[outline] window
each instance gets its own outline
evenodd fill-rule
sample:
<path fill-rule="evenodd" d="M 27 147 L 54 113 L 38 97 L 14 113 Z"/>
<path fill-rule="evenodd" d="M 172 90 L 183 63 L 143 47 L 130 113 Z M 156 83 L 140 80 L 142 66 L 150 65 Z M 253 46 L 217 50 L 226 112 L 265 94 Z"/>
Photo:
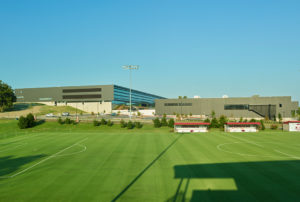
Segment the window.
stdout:
<path fill-rule="evenodd" d="M 280 109 L 282 106 L 282 104 L 279 104 Z"/>
<path fill-rule="evenodd" d="M 83 89 L 63 89 L 62 92 L 65 93 L 69 93 L 84 92 L 101 92 L 102 89 L 100 88 L 85 88 Z"/>
<path fill-rule="evenodd" d="M 192 103 L 165 103 L 164 106 L 192 106 Z"/>
<path fill-rule="evenodd" d="M 101 94 L 88 94 L 86 95 L 63 95 L 63 99 L 77 99 L 92 98 L 101 98 Z"/>
<path fill-rule="evenodd" d="M 227 110 L 248 110 L 249 106 L 244 104 L 237 104 L 235 105 L 224 105 L 224 109 Z"/>
<path fill-rule="evenodd" d="M 48 101 L 52 100 L 52 98 L 39 98 L 40 101 Z"/>

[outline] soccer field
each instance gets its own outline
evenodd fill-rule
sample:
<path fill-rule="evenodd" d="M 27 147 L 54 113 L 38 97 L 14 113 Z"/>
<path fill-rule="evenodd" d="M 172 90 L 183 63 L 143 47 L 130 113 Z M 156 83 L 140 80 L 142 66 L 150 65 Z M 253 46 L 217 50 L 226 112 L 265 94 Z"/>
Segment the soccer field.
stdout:
<path fill-rule="evenodd" d="M 81 124 L 74 126 L 62 125 L 47 122 L 32 129 L 20 130 L 16 128 L 15 121 L 1 121 L 0 128 L 0 201 L 171 201 L 300 201 L 300 133 L 291 133 L 279 131 L 267 131 L 256 133 L 243 133 L 230 134 L 218 131 L 201 134 L 176 134 L 169 132 L 169 128 L 155 129 L 150 125 L 140 129 L 128 130 L 116 125 L 111 128 L 106 126 L 94 127 L 91 123 Z"/>

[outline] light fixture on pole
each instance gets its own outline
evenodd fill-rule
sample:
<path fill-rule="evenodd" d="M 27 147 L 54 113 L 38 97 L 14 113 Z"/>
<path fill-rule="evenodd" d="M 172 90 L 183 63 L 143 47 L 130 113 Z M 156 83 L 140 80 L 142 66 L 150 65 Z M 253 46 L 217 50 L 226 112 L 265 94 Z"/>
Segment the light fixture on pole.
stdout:
<path fill-rule="evenodd" d="M 131 121 L 132 105 L 131 107 L 132 103 L 131 98 L 132 97 L 131 93 L 132 81 L 131 82 L 132 78 L 132 75 L 131 70 L 135 70 L 139 69 L 139 65 L 126 65 L 122 66 L 123 68 L 123 69 L 131 71 L 130 72 L 130 96 L 129 94 L 130 100 L 129 98 L 130 104 L 130 113 L 129 117 Z"/>

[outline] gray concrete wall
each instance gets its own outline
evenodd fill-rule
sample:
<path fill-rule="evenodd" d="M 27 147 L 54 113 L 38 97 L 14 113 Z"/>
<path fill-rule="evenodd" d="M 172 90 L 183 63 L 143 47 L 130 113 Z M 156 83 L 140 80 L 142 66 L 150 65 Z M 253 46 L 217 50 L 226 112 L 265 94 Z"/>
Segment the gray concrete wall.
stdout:
<path fill-rule="evenodd" d="M 85 102 L 106 101 L 112 101 L 113 99 L 113 85 L 97 85 L 93 86 L 74 86 L 60 87 L 38 88 L 30 88 L 16 89 L 15 92 L 17 98 L 17 102 Z M 63 99 L 64 94 L 65 95 L 92 95 L 95 94 L 101 94 L 101 98 L 94 98 L 74 99 Z M 63 93 L 63 89 L 89 89 L 92 88 L 101 88 L 101 92 L 81 92 Z"/>
<path fill-rule="evenodd" d="M 156 114 L 161 115 L 165 114 L 170 115 L 174 113 L 183 114 L 203 115 L 210 116 L 212 111 L 214 110 L 217 117 L 223 115 L 234 118 L 242 117 L 247 118 L 262 118 L 261 116 L 251 111 L 245 110 L 225 110 L 224 107 L 225 104 L 235 104 L 258 105 L 276 105 L 276 117 L 280 112 L 283 118 L 291 117 L 291 110 L 297 110 L 299 103 L 297 102 L 292 102 L 290 96 L 268 97 L 264 97 L 252 96 L 254 97 L 236 98 L 198 98 L 176 99 L 157 99 L 155 104 Z M 165 103 L 183 103 L 183 105 L 192 105 L 190 106 L 165 106 Z"/>

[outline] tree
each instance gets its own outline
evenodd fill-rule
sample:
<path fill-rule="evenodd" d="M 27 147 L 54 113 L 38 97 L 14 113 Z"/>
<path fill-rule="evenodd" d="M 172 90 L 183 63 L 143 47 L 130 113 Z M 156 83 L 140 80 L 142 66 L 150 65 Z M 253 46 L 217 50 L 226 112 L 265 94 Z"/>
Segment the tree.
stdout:
<path fill-rule="evenodd" d="M 21 116 L 19 119 L 18 125 L 20 129 L 30 128 L 36 125 L 35 124 L 34 116 L 31 113 L 29 114 L 25 117 Z"/>
<path fill-rule="evenodd" d="M 110 120 L 107 121 L 107 126 L 111 126 L 110 127 L 114 125 L 114 124 L 115 123 Z"/>
<path fill-rule="evenodd" d="M 168 123 L 168 127 L 173 128 L 174 126 L 175 121 L 174 120 L 172 117 L 171 119 L 169 119 Z"/>
<path fill-rule="evenodd" d="M 127 126 L 127 124 L 122 118 L 120 122 L 121 128 L 126 128 Z"/>
<path fill-rule="evenodd" d="M 187 99 L 187 96 L 183 96 L 183 99 Z"/>
<path fill-rule="evenodd" d="M 2 112 L 12 107 L 13 106 L 13 102 L 15 102 L 16 98 L 12 89 L 10 86 L 0 80 L 0 112 Z"/>
<path fill-rule="evenodd" d="M 106 125 L 107 123 L 107 122 L 103 117 L 100 122 L 101 122 L 101 125 Z"/>
<path fill-rule="evenodd" d="M 223 115 L 221 115 L 219 119 L 219 126 L 220 128 L 224 128 L 225 123 L 228 122 L 227 117 Z"/>
<path fill-rule="evenodd" d="M 127 129 L 133 129 L 135 125 L 131 122 L 133 121 L 129 121 L 127 125 Z"/>
<path fill-rule="evenodd" d="M 30 113 L 26 116 L 28 127 L 33 127 L 35 125 L 35 121 L 34 116 L 32 113 Z"/>
<path fill-rule="evenodd" d="M 182 96 L 178 96 L 178 99 L 182 99 Z"/>
<path fill-rule="evenodd" d="M 219 128 L 219 124 L 217 118 L 213 118 L 211 121 L 211 126 L 210 124 L 211 128 Z"/>
<path fill-rule="evenodd" d="M 282 117 L 281 113 L 278 113 L 278 117 L 280 124 L 282 121 Z"/>
<path fill-rule="evenodd" d="M 216 115 L 214 110 L 212 110 L 211 115 L 212 118 L 215 118 L 215 114 Z"/>
<path fill-rule="evenodd" d="M 161 123 L 159 119 L 160 118 L 155 118 L 153 121 L 155 129 L 156 128 L 160 128 L 161 127 Z"/>
<path fill-rule="evenodd" d="M 143 127 L 143 124 L 139 122 L 135 122 L 134 125 L 135 127 L 139 129 Z"/>
<path fill-rule="evenodd" d="M 18 123 L 18 125 L 20 129 L 24 129 L 27 128 L 28 124 L 27 118 L 26 118 L 22 116 L 20 116 Z"/>
<path fill-rule="evenodd" d="M 161 120 L 161 126 L 167 126 L 168 125 L 166 117 L 163 117 Z"/>
<path fill-rule="evenodd" d="M 206 123 L 210 123 L 210 120 L 211 119 L 207 118 L 203 121 Z"/>
<path fill-rule="evenodd" d="M 260 120 L 261 126 L 261 130 L 265 130 L 265 128 L 264 121 L 262 120 Z"/>

